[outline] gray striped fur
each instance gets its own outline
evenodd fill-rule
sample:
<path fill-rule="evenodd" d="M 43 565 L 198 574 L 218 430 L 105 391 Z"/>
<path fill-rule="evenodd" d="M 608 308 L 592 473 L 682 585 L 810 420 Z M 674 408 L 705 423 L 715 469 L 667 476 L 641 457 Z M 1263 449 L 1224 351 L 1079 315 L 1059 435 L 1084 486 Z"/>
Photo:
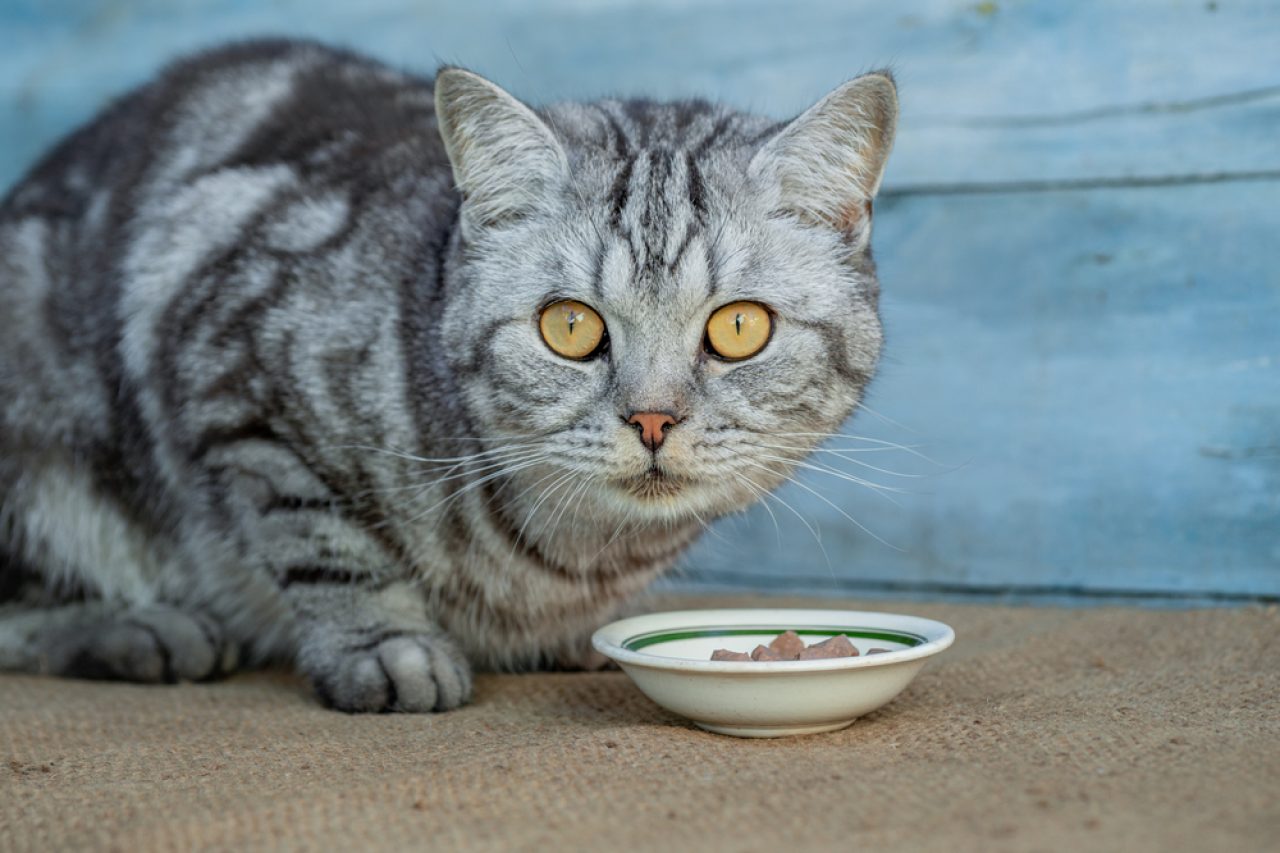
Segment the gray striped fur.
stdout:
<path fill-rule="evenodd" d="M 157 682 L 217 676 L 241 664 L 292 659 L 330 705 L 346 710 L 443 710 L 467 700 L 471 669 L 583 664 L 589 632 L 672 563 L 713 517 L 740 510 L 788 478 L 793 465 L 763 460 L 761 444 L 787 444 L 795 461 L 849 415 L 874 372 L 881 342 L 874 267 L 868 249 L 870 206 L 892 137 L 895 106 L 888 76 L 859 77 L 789 125 L 701 102 L 599 101 L 529 109 L 487 81 L 455 68 L 425 80 L 316 44 L 277 41 L 237 44 L 183 60 L 61 143 L 0 206 L 0 668 Z M 756 358 L 730 364 L 703 351 L 703 328 L 711 310 L 739 298 L 765 302 L 777 313 L 773 339 Z M 588 302 L 607 320 L 608 349 L 592 360 L 566 361 L 544 345 L 536 328 L 540 307 L 560 297 Z M 656 455 L 637 440 L 628 412 L 666 410 L 679 420 Z"/>

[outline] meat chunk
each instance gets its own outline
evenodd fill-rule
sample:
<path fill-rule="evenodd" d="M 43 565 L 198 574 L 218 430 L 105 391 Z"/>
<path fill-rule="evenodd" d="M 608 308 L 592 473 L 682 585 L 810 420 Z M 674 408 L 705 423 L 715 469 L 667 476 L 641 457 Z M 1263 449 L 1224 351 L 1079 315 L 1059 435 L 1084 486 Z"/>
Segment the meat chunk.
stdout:
<path fill-rule="evenodd" d="M 852 657 L 860 654 L 846 635 L 837 635 L 826 640 L 809 646 L 800 652 L 799 659 L 804 660 Z"/>
<path fill-rule="evenodd" d="M 711 660 L 716 661 L 751 661 L 752 658 L 750 654 L 723 649 L 717 649 L 712 652 Z"/>
<path fill-rule="evenodd" d="M 805 643 L 793 630 L 789 630 L 777 636 L 768 646 L 783 659 L 792 660 L 798 659 L 800 654 L 805 649 Z"/>
<path fill-rule="evenodd" d="M 751 659 L 758 662 L 771 662 L 784 660 L 786 659 L 771 648 L 763 645 L 758 645 L 751 653 Z"/>
<path fill-rule="evenodd" d="M 768 646 L 759 645 L 749 654 L 722 649 L 717 649 L 712 653 L 711 660 L 720 661 L 747 661 L 766 662 L 827 659 L 859 656 L 859 652 L 846 635 L 841 634 L 806 647 L 795 631 L 789 630 L 774 638 Z M 892 650 L 883 648 L 869 649 L 868 654 L 884 653 Z"/>

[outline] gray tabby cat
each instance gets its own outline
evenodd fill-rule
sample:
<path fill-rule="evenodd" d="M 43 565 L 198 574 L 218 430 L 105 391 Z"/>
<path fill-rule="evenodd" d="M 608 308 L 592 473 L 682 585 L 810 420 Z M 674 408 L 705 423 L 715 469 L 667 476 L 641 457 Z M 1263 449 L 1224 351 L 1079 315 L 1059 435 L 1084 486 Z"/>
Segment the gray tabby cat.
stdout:
<path fill-rule="evenodd" d="M 853 411 L 874 371 L 881 345 L 877 284 L 869 249 L 871 207 L 892 141 L 897 102 L 891 77 L 878 72 L 846 83 L 791 123 L 777 123 L 703 102 L 600 101 L 531 109 L 479 76 L 453 67 L 428 80 L 312 43 L 254 41 L 183 60 L 61 143 L 2 203 L 0 224 L 0 669 L 153 682 L 211 678 L 244 664 L 291 658 L 328 705 L 347 711 L 443 711 L 468 700 L 472 669 L 582 664 L 589 632 L 674 561 L 713 517 L 742 509 L 781 484 L 804 455 Z"/>

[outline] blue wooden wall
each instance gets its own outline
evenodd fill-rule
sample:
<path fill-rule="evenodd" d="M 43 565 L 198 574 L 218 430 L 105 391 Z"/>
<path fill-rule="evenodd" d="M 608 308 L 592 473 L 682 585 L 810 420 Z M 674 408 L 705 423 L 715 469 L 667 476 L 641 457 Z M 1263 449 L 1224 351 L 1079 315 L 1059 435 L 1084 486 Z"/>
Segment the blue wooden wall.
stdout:
<path fill-rule="evenodd" d="M 779 494 L 780 503 L 722 523 L 688 560 L 683 583 L 701 586 L 933 594 L 971 591 L 1039 598 L 1231 601 L 1280 597 L 1280 4 L 1263 2 L 964 2 L 762 2 L 758 0 L 559 0 L 550 3 L 254 0 L 0 0 L 0 184 L 11 184 L 47 144 L 177 52 L 246 34 L 298 34 L 342 43 L 426 71 L 444 60 L 474 67 L 533 102 L 606 93 L 702 94 L 778 115 L 790 115 L 859 70 L 890 65 L 902 84 L 903 122 L 876 221 L 889 354 L 865 412 L 847 427 L 858 435 L 916 447 L 929 461 L 899 449 L 834 459 L 845 471 L 905 489 L 890 500 L 853 483 L 816 473 Z M 854 459 L 920 477 L 899 477 L 859 467 Z M 847 438 L 831 447 L 881 446 Z"/>

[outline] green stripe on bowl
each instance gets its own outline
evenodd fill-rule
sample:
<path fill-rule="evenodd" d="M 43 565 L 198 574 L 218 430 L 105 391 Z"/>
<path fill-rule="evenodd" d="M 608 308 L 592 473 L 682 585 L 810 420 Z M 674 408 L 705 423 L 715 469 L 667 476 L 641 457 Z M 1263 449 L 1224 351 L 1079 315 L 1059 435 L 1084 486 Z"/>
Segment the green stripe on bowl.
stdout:
<path fill-rule="evenodd" d="M 773 626 L 756 627 L 718 627 L 692 628 L 673 631 L 662 631 L 637 635 L 626 639 L 621 645 L 625 650 L 636 651 L 652 645 L 682 640 L 702 638 L 764 634 L 780 634 L 789 629 L 801 636 L 830 636 L 842 634 L 852 638 L 893 642 L 913 647 L 925 643 L 927 638 L 915 634 L 887 629 L 880 629 L 853 627 L 823 627 L 789 628 Z"/>

